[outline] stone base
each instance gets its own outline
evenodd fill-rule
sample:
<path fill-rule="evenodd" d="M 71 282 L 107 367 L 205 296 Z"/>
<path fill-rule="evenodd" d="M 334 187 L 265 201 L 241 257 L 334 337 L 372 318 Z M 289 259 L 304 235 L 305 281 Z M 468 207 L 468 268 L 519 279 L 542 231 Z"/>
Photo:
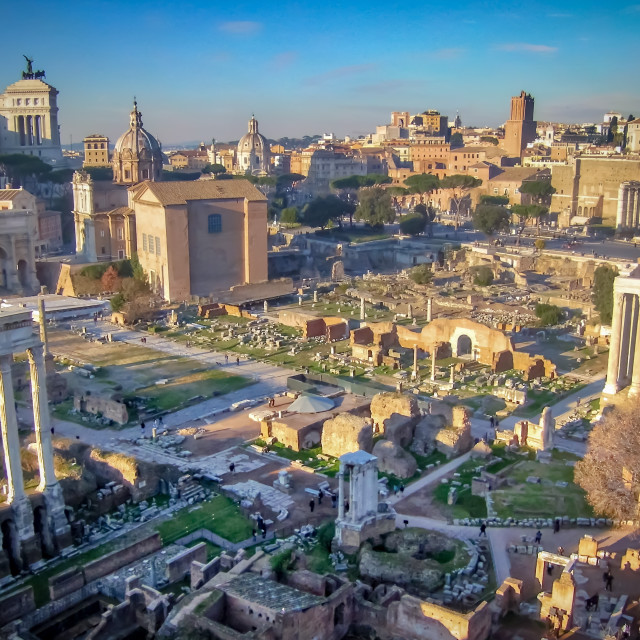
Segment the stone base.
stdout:
<path fill-rule="evenodd" d="M 60 530 L 56 531 L 55 538 L 55 542 L 56 546 L 60 553 L 64 555 L 63 552 L 65 550 L 73 547 L 73 538 L 71 534 L 71 529 L 68 524 L 66 530 Z"/>
<path fill-rule="evenodd" d="M 35 535 L 21 540 L 21 551 L 24 568 L 30 567 L 42 560 L 42 554 L 39 537 Z"/>
<path fill-rule="evenodd" d="M 396 529 L 394 512 L 381 517 L 373 518 L 363 523 L 352 523 L 345 521 L 336 520 L 336 534 L 332 546 L 346 553 L 354 553 L 358 551 L 363 542 L 371 538 L 375 539 Z"/>

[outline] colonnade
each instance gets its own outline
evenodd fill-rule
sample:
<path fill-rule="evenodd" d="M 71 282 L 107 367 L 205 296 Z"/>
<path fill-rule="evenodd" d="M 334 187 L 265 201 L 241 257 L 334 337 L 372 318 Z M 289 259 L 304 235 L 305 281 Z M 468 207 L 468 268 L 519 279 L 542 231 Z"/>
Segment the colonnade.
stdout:
<path fill-rule="evenodd" d="M 640 392 L 640 339 L 638 328 L 640 321 L 640 279 L 627 277 L 617 277 L 614 282 L 613 314 L 606 384 L 603 391 L 605 396 L 614 394 L 629 385 L 629 397 L 637 396 Z"/>
<path fill-rule="evenodd" d="M 616 220 L 616 227 L 619 229 L 634 229 L 640 227 L 640 181 L 627 181 L 620 184 L 618 195 L 618 206 Z"/>
<path fill-rule="evenodd" d="M 62 490 L 55 474 L 51 424 L 46 383 L 45 346 L 32 331 L 31 311 L 20 311 L 0 312 L 0 420 L 7 484 L 7 502 L 11 507 L 16 532 L 24 565 L 32 564 L 40 559 L 40 545 L 34 529 L 34 517 L 32 505 L 25 491 L 21 460 L 21 451 L 12 375 L 13 351 L 26 351 L 30 372 L 34 427 L 40 480 L 37 490 L 42 493 L 46 509 L 48 534 L 61 547 L 68 546 L 70 527 L 66 517 Z"/>

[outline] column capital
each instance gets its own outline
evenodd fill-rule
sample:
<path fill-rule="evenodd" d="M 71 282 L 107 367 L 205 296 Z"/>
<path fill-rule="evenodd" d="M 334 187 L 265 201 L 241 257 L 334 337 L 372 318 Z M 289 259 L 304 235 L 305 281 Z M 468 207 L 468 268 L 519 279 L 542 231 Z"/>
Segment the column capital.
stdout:
<path fill-rule="evenodd" d="M 38 343 L 26 349 L 27 356 L 30 362 L 34 361 L 38 361 L 44 357 L 44 343 Z"/>
<path fill-rule="evenodd" d="M 11 367 L 13 363 L 13 354 L 2 354 L 0 357 L 0 372 L 5 373 L 11 373 Z"/>

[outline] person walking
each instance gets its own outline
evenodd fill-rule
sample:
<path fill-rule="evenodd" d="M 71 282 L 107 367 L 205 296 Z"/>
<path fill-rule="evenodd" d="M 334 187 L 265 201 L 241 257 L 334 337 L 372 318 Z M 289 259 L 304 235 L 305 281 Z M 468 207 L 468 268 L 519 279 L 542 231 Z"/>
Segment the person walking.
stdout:
<path fill-rule="evenodd" d="M 229 469 L 232 474 L 235 472 L 235 463 L 232 462 L 229 466 Z"/>
<path fill-rule="evenodd" d="M 486 528 L 486 524 L 487 523 L 483 522 L 480 527 L 480 532 L 479 536 L 483 536 L 487 537 Z"/>
<path fill-rule="evenodd" d="M 239 356 L 237 356 L 236 361 L 237 366 L 241 365 L 240 364 L 240 360 Z"/>
<path fill-rule="evenodd" d="M 309 503 L 310 512 L 313 513 L 314 511 L 315 506 L 315 502 L 313 498 L 312 498 Z"/>
<path fill-rule="evenodd" d="M 560 520 L 561 519 L 557 518 L 554 520 L 554 524 L 553 529 L 554 534 L 559 532 L 560 530 Z"/>
<path fill-rule="evenodd" d="M 402 496 L 404 492 L 404 485 L 402 484 L 400 484 L 400 492 Z"/>
<path fill-rule="evenodd" d="M 319 491 L 318 500 L 318 505 L 320 506 L 322 503 L 323 491 L 321 490 Z"/>
<path fill-rule="evenodd" d="M 540 544 L 541 543 L 542 533 L 540 530 L 538 530 L 535 536 L 534 540 L 536 544 Z"/>
<path fill-rule="evenodd" d="M 228 354 L 225 354 L 225 364 L 228 364 L 229 360 L 229 358 Z"/>
<path fill-rule="evenodd" d="M 611 592 L 612 590 L 613 576 L 610 571 L 609 569 L 605 574 L 605 590 Z"/>

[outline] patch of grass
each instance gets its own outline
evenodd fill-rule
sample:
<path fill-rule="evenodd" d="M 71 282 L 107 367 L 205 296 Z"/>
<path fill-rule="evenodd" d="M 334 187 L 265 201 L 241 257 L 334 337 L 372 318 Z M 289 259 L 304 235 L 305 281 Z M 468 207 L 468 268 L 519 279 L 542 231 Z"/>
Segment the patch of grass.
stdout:
<path fill-rule="evenodd" d="M 136 391 L 135 395 L 147 399 L 149 409 L 163 411 L 171 410 L 183 404 L 192 398 L 199 396 L 207 398 L 228 393 L 242 388 L 254 382 L 242 376 L 233 375 L 214 369 L 178 377 L 163 385 L 153 385 Z"/>
<path fill-rule="evenodd" d="M 434 451 L 428 455 L 421 455 L 416 453 L 412 451 L 407 447 L 405 450 L 409 453 L 415 458 L 419 468 L 423 470 L 429 465 L 438 463 L 442 464 L 446 462 L 447 458 L 445 454 L 438 451 Z"/>
<path fill-rule="evenodd" d="M 187 507 L 173 514 L 170 519 L 158 524 L 155 528 L 160 534 L 164 545 L 167 545 L 196 530 L 204 528 L 234 543 L 240 542 L 247 539 L 251 536 L 253 527 L 249 519 L 244 516 L 236 504 L 226 496 L 218 495 L 210 500 L 197 504 L 199 508 Z"/>

